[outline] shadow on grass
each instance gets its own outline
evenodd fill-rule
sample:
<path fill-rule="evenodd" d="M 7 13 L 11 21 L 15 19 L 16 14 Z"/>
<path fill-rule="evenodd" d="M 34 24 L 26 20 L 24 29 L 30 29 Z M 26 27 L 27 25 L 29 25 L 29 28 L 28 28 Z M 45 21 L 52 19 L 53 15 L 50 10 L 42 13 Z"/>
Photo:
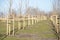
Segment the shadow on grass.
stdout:
<path fill-rule="evenodd" d="M 57 26 L 54 24 L 53 23 L 50 19 L 50 24 L 51 24 L 53 28 L 52 29 L 54 33 L 55 37 L 56 35 L 57 40 L 60 40 L 60 31 L 58 34 L 55 27 Z"/>
<path fill-rule="evenodd" d="M 0 40 L 5 40 L 3 39 L 7 37 L 8 36 L 4 34 L 0 34 Z"/>

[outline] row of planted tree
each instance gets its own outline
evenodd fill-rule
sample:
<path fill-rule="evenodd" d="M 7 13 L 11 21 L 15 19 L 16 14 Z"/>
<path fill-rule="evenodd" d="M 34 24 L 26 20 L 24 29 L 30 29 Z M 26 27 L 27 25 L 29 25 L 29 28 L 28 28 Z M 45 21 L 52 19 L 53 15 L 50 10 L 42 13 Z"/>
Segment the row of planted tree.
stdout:
<path fill-rule="evenodd" d="M 19 17 L 15 17 L 14 15 L 10 16 L 11 15 L 7 16 L 6 20 L 7 24 L 7 35 L 13 35 L 14 36 L 15 34 L 15 30 L 18 30 L 23 29 L 23 31 L 26 27 L 30 27 L 30 26 L 35 24 L 39 22 L 41 19 L 41 17 L 37 15 L 32 16 L 34 15 L 23 15 L 25 16 L 20 15 Z M 42 19 L 44 20 L 46 20 L 46 19 L 44 15 Z M 45 18 L 45 19 L 44 19 L 44 18 Z"/>
<path fill-rule="evenodd" d="M 55 13 L 51 16 L 51 20 L 52 24 L 51 22 L 53 29 L 55 36 L 56 34 L 57 40 L 60 40 L 60 15 Z"/>

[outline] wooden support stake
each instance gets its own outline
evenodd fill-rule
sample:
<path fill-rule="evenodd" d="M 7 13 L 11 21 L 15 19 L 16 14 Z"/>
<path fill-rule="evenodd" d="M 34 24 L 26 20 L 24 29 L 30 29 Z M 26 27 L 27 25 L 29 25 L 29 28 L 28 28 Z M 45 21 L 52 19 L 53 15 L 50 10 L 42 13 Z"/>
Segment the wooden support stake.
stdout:
<path fill-rule="evenodd" d="M 8 17 L 7 19 L 7 36 L 8 34 Z"/>
<path fill-rule="evenodd" d="M 20 21 L 18 21 L 18 30 L 20 30 Z"/>
<path fill-rule="evenodd" d="M 34 24 L 33 21 L 33 16 L 32 19 L 32 26 Z"/>
<path fill-rule="evenodd" d="M 56 20 L 57 28 L 56 26 L 57 30 L 57 33 L 59 33 L 59 26 L 58 22 L 59 24 L 58 20 L 59 22 L 58 16 L 56 16 Z"/>
<path fill-rule="evenodd" d="M 30 23 L 30 18 L 28 18 L 28 25 L 32 25 Z"/>
<path fill-rule="evenodd" d="M 11 28 L 9 23 L 9 35 L 10 37 Z"/>
<path fill-rule="evenodd" d="M 25 20 L 25 19 L 23 19 L 23 30 L 25 27 L 25 23 L 26 25 Z"/>
<path fill-rule="evenodd" d="M 13 18 L 13 37 L 14 35 L 14 16 Z"/>

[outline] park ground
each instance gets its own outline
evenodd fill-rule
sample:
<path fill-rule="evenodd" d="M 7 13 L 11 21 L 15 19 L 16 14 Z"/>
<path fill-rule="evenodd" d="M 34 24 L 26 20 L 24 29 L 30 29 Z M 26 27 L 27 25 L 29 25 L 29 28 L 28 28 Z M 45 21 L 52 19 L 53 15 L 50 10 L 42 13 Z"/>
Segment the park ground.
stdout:
<path fill-rule="evenodd" d="M 53 28 L 49 20 L 44 20 L 46 21 L 41 21 L 35 24 L 28 27 L 25 27 L 25 29 L 18 30 L 15 32 L 15 36 L 8 36 L 4 35 L 6 34 L 6 22 L 0 22 L 0 40 L 56 40 L 56 34 L 55 36 L 53 29 L 52 31 Z M 17 26 L 16 25 L 16 27 L 17 27 Z"/>

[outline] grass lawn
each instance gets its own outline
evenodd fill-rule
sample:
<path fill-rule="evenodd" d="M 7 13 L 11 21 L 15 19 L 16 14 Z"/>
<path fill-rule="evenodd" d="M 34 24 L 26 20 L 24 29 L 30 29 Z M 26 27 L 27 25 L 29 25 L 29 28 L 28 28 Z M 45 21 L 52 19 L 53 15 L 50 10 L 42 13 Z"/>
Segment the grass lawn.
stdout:
<path fill-rule="evenodd" d="M 25 26 L 27 27 L 23 30 L 20 30 L 15 33 L 15 35 L 20 34 L 34 34 L 40 38 L 55 38 L 55 36 L 51 28 L 53 26 L 50 25 L 48 20 L 46 21 L 40 21 L 40 22 L 33 25 L 29 27 Z M 32 38 L 23 38 L 25 37 L 20 38 L 15 36 L 14 37 L 10 36 L 12 37 L 8 36 L 3 40 L 35 40 Z M 0 33 L 6 33 L 6 23 L 4 23 L 0 22 Z M 17 23 L 15 23 L 15 26 L 17 26 Z M 26 21 L 26 23 L 27 23 L 27 22 Z M 25 23 L 25 25 L 26 25 L 26 24 Z"/>
<path fill-rule="evenodd" d="M 16 33 L 16 34 L 25 33 L 37 34 L 38 35 L 41 37 L 47 38 L 51 37 L 55 37 L 55 35 L 54 35 L 50 25 L 49 26 L 48 21 L 42 21 L 34 25 L 32 25 L 30 29 L 21 30 Z"/>

